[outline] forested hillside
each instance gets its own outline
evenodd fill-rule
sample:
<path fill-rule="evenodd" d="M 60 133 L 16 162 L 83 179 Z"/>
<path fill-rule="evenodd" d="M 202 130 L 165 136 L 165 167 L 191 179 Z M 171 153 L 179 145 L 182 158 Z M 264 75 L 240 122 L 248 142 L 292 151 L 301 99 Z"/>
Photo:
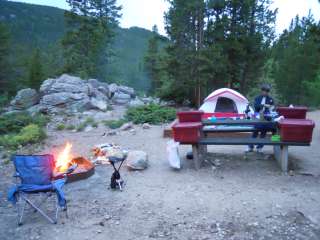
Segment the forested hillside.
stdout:
<path fill-rule="evenodd" d="M 195 105 L 199 105 L 209 92 L 220 87 L 229 87 L 240 91 L 251 99 L 257 94 L 261 83 L 270 83 L 273 88 L 273 95 L 279 103 L 320 107 L 320 24 L 312 15 L 312 10 L 307 17 L 297 16 L 288 28 L 279 35 L 275 34 L 277 11 L 271 8 L 272 0 L 208 0 L 204 1 L 194 0 L 172 0 L 165 15 L 165 26 L 168 38 L 159 35 L 155 25 L 153 32 L 135 27 L 128 29 L 120 29 L 121 9 L 116 0 L 91 0 L 85 1 L 67 0 L 71 10 L 65 11 L 55 8 L 0 0 L 0 91 L 12 95 L 18 89 L 31 86 L 37 88 L 42 80 L 63 73 L 67 73 L 85 78 L 95 78 L 105 81 L 126 84 L 140 91 L 148 92 L 164 99 L 173 100 L 179 103 L 190 101 Z"/>
<path fill-rule="evenodd" d="M 298 16 L 292 20 L 292 25 L 279 36 L 275 35 L 275 26 L 277 15 L 277 10 L 272 10 L 272 0 L 243 0 L 225 0 L 221 1 L 211 0 L 202 1 L 196 0 L 172 0 L 168 11 L 165 16 L 167 33 L 170 40 L 170 46 L 166 49 L 165 54 L 159 54 L 156 66 L 152 67 L 153 77 L 156 82 L 160 83 L 156 91 L 161 97 L 178 101 L 191 100 L 194 104 L 199 106 L 203 98 L 214 89 L 222 87 L 231 87 L 250 97 L 250 98 L 259 92 L 259 84 L 267 82 L 273 86 L 273 94 L 281 104 L 301 104 L 315 106 L 320 106 L 320 23 L 313 18 L 312 14 L 303 18 Z"/>
<path fill-rule="evenodd" d="M 35 54 L 37 48 L 41 49 L 40 53 L 41 63 L 47 63 L 42 66 L 44 77 L 50 76 L 58 74 L 56 71 L 63 60 L 61 51 L 60 42 L 66 30 L 64 15 L 64 10 L 52 7 L 5 1 L 0 0 L 0 22 L 6 26 L 10 34 L 10 42 L 12 53 L 11 59 L 15 64 L 14 69 L 19 70 L 14 73 L 11 70 L 12 79 L 18 79 L 13 85 L 13 91 L 25 85 L 26 80 L 24 76 L 28 75 L 30 60 L 29 56 Z M 110 82 L 119 82 L 127 84 L 141 91 L 147 91 L 150 86 L 150 81 L 143 66 L 149 38 L 152 36 L 152 32 L 148 30 L 136 27 L 127 29 L 117 28 L 115 31 L 115 36 L 112 47 L 110 60 L 101 76 L 102 80 Z"/>

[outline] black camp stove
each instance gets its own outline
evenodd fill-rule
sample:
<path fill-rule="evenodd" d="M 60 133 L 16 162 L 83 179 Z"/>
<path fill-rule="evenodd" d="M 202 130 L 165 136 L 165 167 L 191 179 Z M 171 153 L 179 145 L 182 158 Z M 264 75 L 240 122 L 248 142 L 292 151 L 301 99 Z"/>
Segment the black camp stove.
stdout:
<path fill-rule="evenodd" d="M 109 161 L 112 166 L 114 170 L 114 171 L 111 177 L 110 188 L 113 189 L 119 189 L 121 192 L 123 189 L 124 182 L 123 179 L 121 178 L 120 171 L 120 170 L 122 166 L 125 159 L 126 158 L 110 157 L 109 156 Z M 119 166 L 118 167 L 115 165 L 119 164 Z"/>

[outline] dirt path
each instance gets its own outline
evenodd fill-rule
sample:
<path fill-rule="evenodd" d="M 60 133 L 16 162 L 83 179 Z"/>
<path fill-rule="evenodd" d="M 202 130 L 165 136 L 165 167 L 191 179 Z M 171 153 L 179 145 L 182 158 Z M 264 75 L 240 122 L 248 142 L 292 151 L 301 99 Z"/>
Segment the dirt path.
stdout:
<path fill-rule="evenodd" d="M 44 151 L 59 147 L 68 139 L 74 144 L 74 152 L 87 156 L 91 147 L 97 143 L 113 142 L 130 149 L 146 151 L 149 155 L 150 167 L 142 172 L 130 172 L 125 169 L 122 171 L 126 184 L 124 192 L 111 191 L 108 187 L 111 170 L 111 166 L 97 166 L 95 175 L 86 180 L 66 185 L 65 189 L 69 204 L 69 220 L 62 213 L 60 224 L 50 225 L 36 214 L 25 220 L 26 224 L 21 227 L 16 226 L 15 211 L 5 199 L 5 192 L 11 181 L 12 166 L 1 164 L 0 173 L 0 190 L 1 194 L 0 211 L 1 216 L 0 227 L 0 239 L 57 239 L 61 240 L 86 239 L 184 239 L 309 239 L 320 240 L 320 234 L 320 127 L 320 110 L 308 115 L 317 122 L 312 146 L 308 148 L 300 147 L 290 149 L 292 159 L 295 163 L 295 169 L 293 176 L 283 175 L 270 154 L 272 149 L 267 147 L 265 156 L 252 155 L 246 158 L 243 154 L 244 147 L 209 147 L 210 154 L 207 158 L 221 163 L 215 169 L 208 163 L 199 171 L 195 171 L 191 162 L 184 159 L 182 171 L 174 171 L 168 167 L 166 156 L 166 139 L 162 138 L 162 126 L 154 126 L 146 130 L 136 125 L 136 134 L 128 131 L 115 136 L 101 137 L 106 130 L 103 126 L 87 133 L 51 132 L 47 141 L 48 145 Z M 180 153 L 182 157 L 191 149 L 187 146 L 181 146 Z"/>

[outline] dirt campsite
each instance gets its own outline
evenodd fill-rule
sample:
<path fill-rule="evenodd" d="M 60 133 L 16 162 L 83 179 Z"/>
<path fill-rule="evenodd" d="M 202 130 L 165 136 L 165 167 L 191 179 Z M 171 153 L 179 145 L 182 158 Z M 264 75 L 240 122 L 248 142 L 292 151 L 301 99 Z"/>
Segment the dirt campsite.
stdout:
<path fill-rule="evenodd" d="M 166 153 L 166 143 L 168 139 L 162 137 L 165 126 L 152 125 L 149 129 L 143 129 L 141 125 L 134 125 L 134 131 L 122 131 L 116 136 L 101 136 L 110 130 L 102 126 L 89 132 L 73 133 L 66 131 L 49 130 L 47 139 L 43 149 L 39 153 L 50 151 L 55 148 L 61 148 L 67 140 L 73 143 L 73 152 L 90 158 L 92 145 L 113 142 L 130 149 L 139 149 L 148 153 L 149 167 L 143 171 L 129 171 L 125 166 L 121 172 L 126 183 L 122 192 L 113 190 L 109 187 L 112 170 L 111 165 L 100 165 L 96 166 L 94 175 L 87 179 L 65 185 L 68 204 L 68 219 L 61 211 L 59 223 L 54 225 L 44 221 L 38 214 L 28 213 L 25 224 L 17 227 L 15 208 L 5 199 L 7 188 L 12 182 L 13 167 L 9 164 L 1 163 L 1 210 L 0 239 L 159 239 L 311 239 L 320 239 L 320 209 L 319 200 L 320 194 L 319 141 L 320 111 L 309 112 L 307 116 L 317 122 L 311 147 L 291 147 L 290 152 L 290 160 L 294 163 L 289 174 L 283 174 L 273 158 L 271 148 L 266 148 L 264 155 L 244 154 L 244 147 L 216 146 L 210 147 L 204 165 L 199 171 L 195 170 L 192 161 L 185 158 L 186 153 L 190 150 L 190 146 L 181 146 L 179 150 L 183 166 L 181 170 L 172 170 L 169 166 Z"/>
<path fill-rule="evenodd" d="M 269 240 L 320 240 L 320 0 L 87 0 L 0 0 L 0 240 Z"/>

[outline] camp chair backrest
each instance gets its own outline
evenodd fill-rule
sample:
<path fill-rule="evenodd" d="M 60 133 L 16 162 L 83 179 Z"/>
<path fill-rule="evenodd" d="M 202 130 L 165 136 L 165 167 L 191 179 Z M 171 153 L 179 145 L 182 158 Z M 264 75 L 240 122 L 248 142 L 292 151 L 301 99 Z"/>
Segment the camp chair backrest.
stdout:
<path fill-rule="evenodd" d="M 54 157 L 51 155 L 15 155 L 12 157 L 16 170 L 16 171 L 21 179 L 22 183 L 23 184 L 46 185 L 51 183 L 54 166 Z"/>

